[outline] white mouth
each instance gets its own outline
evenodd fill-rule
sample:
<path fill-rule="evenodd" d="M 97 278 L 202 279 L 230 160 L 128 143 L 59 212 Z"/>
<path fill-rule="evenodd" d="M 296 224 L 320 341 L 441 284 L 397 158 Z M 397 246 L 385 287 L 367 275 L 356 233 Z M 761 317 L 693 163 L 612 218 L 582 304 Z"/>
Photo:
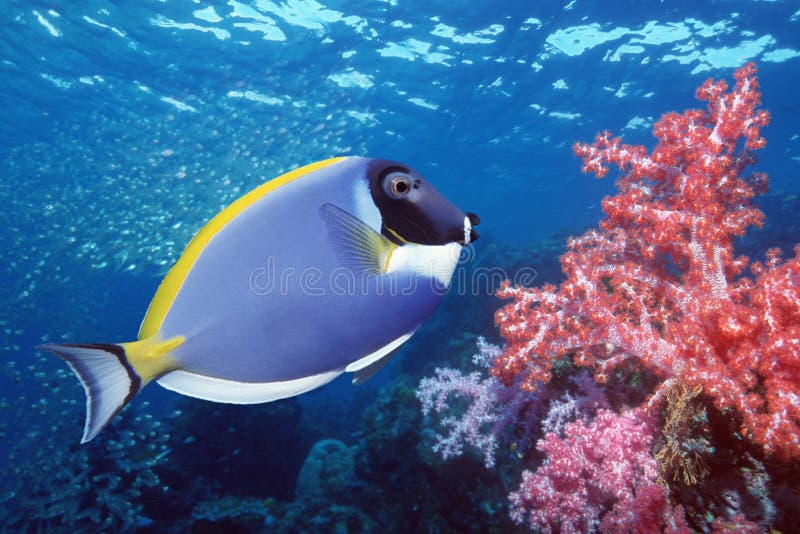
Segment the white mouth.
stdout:
<path fill-rule="evenodd" d="M 470 241 L 470 236 L 472 228 L 471 222 L 469 218 L 470 217 L 465 217 L 464 222 L 464 246 L 466 246 Z"/>

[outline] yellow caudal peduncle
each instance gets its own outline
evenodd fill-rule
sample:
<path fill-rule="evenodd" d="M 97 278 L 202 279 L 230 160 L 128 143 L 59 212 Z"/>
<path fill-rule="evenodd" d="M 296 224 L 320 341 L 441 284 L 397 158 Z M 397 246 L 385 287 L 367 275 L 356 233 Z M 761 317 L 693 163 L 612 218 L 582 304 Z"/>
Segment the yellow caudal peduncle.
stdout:
<path fill-rule="evenodd" d="M 128 343 L 121 344 L 125 352 L 126 360 L 142 381 L 142 386 L 167 372 L 178 368 L 178 364 L 170 353 L 184 342 L 185 338 L 180 335 L 167 340 L 161 340 L 155 336 L 150 338 Z"/>
<path fill-rule="evenodd" d="M 339 157 L 325 160 L 298 168 L 265 183 L 244 195 L 225 208 L 198 231 L 186 248 L 181 256 L 162 281 L 148 309 L 139 331 L 139 339 L 144 340 L 157 334 L 183 283 L 197 259 L 214 236 L 227 224 L 234 219 L 247 208 L 269 193 L 282 186 L 313 172 L 338 162 L 345 158 Z"/>

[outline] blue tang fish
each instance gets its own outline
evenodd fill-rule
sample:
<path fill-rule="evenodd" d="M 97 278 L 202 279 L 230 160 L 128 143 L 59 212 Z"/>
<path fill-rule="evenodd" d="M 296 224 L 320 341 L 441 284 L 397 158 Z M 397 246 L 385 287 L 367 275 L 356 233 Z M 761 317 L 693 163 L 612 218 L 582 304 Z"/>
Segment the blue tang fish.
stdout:
<path fill-rule="evenodd" d="M 377 372 L 435 309 L 449 284 L 463 246 L 477 238 L 478 216 L 460 211 L 419 174 L 399 162 L 357 157 L 327 159 L 292 171 L 251 190 L 218 214 L 197 233 L 161 283 L 143 319 L 137 341 L 111 344 L 46 344 L 39 347 L 64 359 L 82 383 L 88 400 L 82 444 L 92 439 L 145 385 L 154 380 L 167 389 L 186 395 L 218 402 L 244 404 L 261 403 L 294 396 L 322 386 L 344 372 L 356 373 L 353 382 L 359 384 Z"/>

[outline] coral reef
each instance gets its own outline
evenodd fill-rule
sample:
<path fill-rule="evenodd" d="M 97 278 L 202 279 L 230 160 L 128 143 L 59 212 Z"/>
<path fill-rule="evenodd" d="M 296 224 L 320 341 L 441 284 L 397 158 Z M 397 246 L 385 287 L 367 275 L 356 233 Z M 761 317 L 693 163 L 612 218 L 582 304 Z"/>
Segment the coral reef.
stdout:
<path fill-rule="evenodd" d="M 465 375 L 453 368 L 437 368 L 433 377 L 425 378 L 420 382 L 416 395 L 422 406 L 422 413 L 426 416 L 434 412 L 442 416 L 439 423 L 446 431 L 436 436 L 433 451 L 441 454 L 443 460 L 462 455 L 465 444 L 482 454 L 485 467 L 491 470 L 495 465 L 495 457 L 500 439 L 513 434 L 515 438 L 515 450 L 520 450 L 520 442 L 524 449 L 533 432 L 532 426 L 549 397 L 549 392 L 532 393 L 513 386 L 506 386 L 494 377 L 485 377 L 478 371 Z M 488 367 L 491 361 L 499 355 L 500 348 L 486 342 L 485 338 L 478 338 L 478 351 L 473 360 L 483 367 Z M 463 412 L 457 416 L 453 412 L 456 399 L 465 406 Z"/>
<path fill-rule="evenodd" d="M 180 416 L 172 423 L 170 462 L 165 468 L 165 477 L 173 486 L 198 488 L 198 495 L 206 497 L 219 488 L 229 488 L 229 492 L 244 496 L 270 497 L 286 500 L 292 500 L 297 474 L 313 441 L 299 431 L 298 425 L 302 412 L 298 399 L 289 399 L 279 402 L 248 406 L 213 403 L 180 396 L 174 404 Z M 265 458 L 274 458 L 281 461 L 265 461 Z"/>
<path fill-rule="evenodd" d="M 687 485 L 695 485 L 710 473 L 705 457 L 714 453 L 708 441 L 702 434 L 707 421 L 705 408 L 694 399 L 701 393 L 702 388 L 698 387 L 691 389 L 680 383 L 672 385 L 665 395 L 666 411 L 662 428 L 663 442 L 655 449 L 655 458 L 658 463 L 663 483 L 670 479 L 674 482 L 681 481 Z"/>
<path fill-rule="evenodd" d="M 3 426 L 4 435 L 14 435 L 1 467 L 4 490 L 0 496 L 0 531 L 98 531 L 131 532 L 152 524 L 152 510 L 146 509 L 145 502 L 157 502 L 171 495 L 169 486 L 161 479 L 158 470 L 166 462 L 169 435 L 165 430 L 169 417 L 157 420 L 149 413 L 152 409 L 147 402 L 124 411 L 119 422 L 111 426 L 105 437 L 81 448 L 75 439 L 75 421 L 80 421 L 81 415 L 72 395 L 59 395 L 62 390 L 74 387 L 73 379 L 66 370 L 59 369 L 52 372 L 38 371 L 44 386 L 41 398 L 30 402 L 24 397 L 13 403 L 3 402 L 0 422 L 14 427 L 33 415 L 46 424 L 23 432 Z"/>
<path fill-rule="evenodd" d="M 461 454 L 465 442 L 485 453 L 499 448 L 495 422 L 503 418 L 493 395 L 500 387 L 538 395 L 550 405 L 544 421 L 530 421 L 541 409 L 522 413 L 508 406 L 505 414 L 519 427 L 547 426 L 537 444 L 539 454 L 522 455 L 531 468 L 523 473 L 521 486 L 510 495 L 512 517 L 542 531 L 662 531 L 787 528 L 796 491 L 787 492 L 800 450 L 800 247 L 784 262 L 778 249 L 769 249 L 763 262 L 734 254 L 734 242 L 765 219 L 752 200 L 766 191 L 766 175 L 746 172 L 765 142 L 759 133 L 770 117 L 761 109 L 755 65 L 749 64 L 735 72 L 736 85 L 730 90 L 724 81 L 708 80 L 696 93 L 707 109 L 665 114 L 653 127 L 658 144 L 649 154 L 643 146 L 626 145 L 605 131 L 591 144 L 576 143 L 574 151 L 584 162 L 583 170 L 603 177 L 612 163 L 621 168 L 617 194 L 605 199 L 600 226 L 570 240 L 560 262 L 566 279 L 557 286 L 528 287 L 506 283 L 498 294 L 511 302 L 498 311 L 495 319 L 506 344 L 492 356 L 490 378 L 445 369 L 421 383 L 419 391 L 424 413 L 436 412 L 445 431 L 434 444 L 445 457 Z M 590 369 L 603 395 L 576 392 L 559 398 L 549 390 L 582 367 Z M 574 405 L 593 397 L 594 412 Z M 773 506 L 776 500 L 784 502 L 779 514 Z"/>
<path fill-rule="evenodd" d="M 304 502 L 309 506 L 313 506 L 313 503 L 321 503 L 335 501 L 338 492 L 347 491 L 355 476 L 355 468 L 354 451 L 339 440 L 325 439 L 316 443 L 309 452 L 299 472 L 295 490 L 295 500 Z"/>
<path fill-rule="evenodd" d="M 743 175 L 760 140 L 754 71 L 743 70 L 732 92 L 713 82 L 700 92 L 711 104 L 707 110 L 668 115 L 658 126 L 660 145 L 650 153 L 603 135 L 592 145 L 577 145 L 590 170 L 602 173 L 608 163 L 622 163 L 621 192 L 605 201 L 606 216 L 599 228 L 571 241 L 563 260 L 565 282 L 558 276 L 561 235 L 511 246 L 484 236 L 460 272 L 469 282 L 477 272 L 478 292 L 453 293 L 383 373 L 344 402 L 334 386 L 319 397 L 243 407 L 213 404 L 160 392 L 135 402 L 98 440 L 79 448 L 75 426 L 82 418 L 79 386 L 59 362 L 38 359 L 24 363 L 22 348 L 43 340 L 0 319 L 9 359 L 4 368 L 0 424 L 3 490 L 0 494 L 0 531 L 233 532 L 403 532 L 644 531 L 644 522 L 659 531 L 791 531 L 800 521 L 796 460 L 793 359 L 797 354 L 797 258 L 784 261 L 768 248 L 780 246 L 788 258 L 797 226 L 769 223 L 773 214 L 798 211 L 798 199 L 780 193 L 755 199 L 765 184 L 764 177 Z M 158 282 L 139 271 L 101 269 L 94 294 L 76 278 L 80 270 L 63 260 L 56 280 L 67 287 L 54 312 L 43 292 L 33 292 L 23 300 L 33 323 L 55 312 L 53 331 L 101 328 L 90 319 L 76 327 L 68 312 L 97 310 L 96 299 L 129 301 Z M 491 322 L 498 305 L 493 266 L 510 273 L 535 266 L 534 284 L 507 286 L 502 292 L 512 299 L 500 314 L 502 339 Z M 103 318 L 121 331 L 131 322 L 120 309 Z M 765 224 L 755 206 L 771 214 Z M 550 327 L 537 337 L 539 324 Z"/>
<path fill-rule="evenodd" d="M 547 433 L 536 446 L 546 455 L 546 461 L 534 472 L 524 471 L 520 488 L 509 495 L 512 516 L 519 524 L 527 520 L 531 527 L 548 534 L 552 532 L 573 533 L 597 531 L 608 532 L 655 532 L 688 530 L 681 510 L 673 510 L 669 502 L 666 489 L 658 483 L 658 468 L 650 453 L 655 425 L 654 417 L 633 412 L 618 415 L 611 410 L 600 410 L 594 420 L 588 425 L 579 420 L 566 424 L 564 440 L 554 433 Z"/>
<path fill-rule="evenodd" d="M 781 262 L 778 250 L 769 251 L 766 263 L 751 262 L 752 277 L 745 274 L 750 258 L 733 256 L 733 239 L 763 221 L 763 214 L 752 205 L 752 197 L 766 190 L 766 175 L 744 172 L 756 160 L 753 152 L 766 144 L 759 131 L 769 121 L 767 113 L 757 108 L 761 101 L 753 64 L 736 71 L 736 86 L 728 93 L 726 82 L 709 80 L 698 90 L 697 97 L 708 102 L 707 109 L 667 114 L 653 126 L 659 143 L 649 155 L 643 147 L 625 145 L 605 132 L 592 145 L 576 144 L 574 152 L 584 160 L 584 171 L 604 176 L 610 162 L 622 168 L 618 194 L 603 201 L 606 217 L 597 229 L 571 240 L 561 263 L 568 279 L 559 286 L 529 289 L 505 286 L 500 295 L 514 301 L 498 312 L 497 323 L 508 343 L 503 354 L 496 360 L 493 373 L 508 383 L 521 376 L 529 389 L 550 378 L 551 354 L 575 353 L 575 364 L 594 368 L 598 380 L 605 380 L 612 370 L 632 360 L 663 378 L 666 388 L 674 378 L 702 388 L 720 410 L 732 410 L 742 419 L 740 431 L 767 451 L 785 457 L 800 457 L 800 378 L 796 364 L 800 350 L 800 257 Z"/>
<path fill-rule="evenodd" d="M 250 497 L 236 497 L 229 495 L 220 497 L 216 497 L 200 503 L 193 508 L 191 515 L 192 531 L 197 532 L 218 532 L 224 528 L 226 532 L 255 532 L 268 529 L 276 524 L 277 507 L 275 500 Z"/>

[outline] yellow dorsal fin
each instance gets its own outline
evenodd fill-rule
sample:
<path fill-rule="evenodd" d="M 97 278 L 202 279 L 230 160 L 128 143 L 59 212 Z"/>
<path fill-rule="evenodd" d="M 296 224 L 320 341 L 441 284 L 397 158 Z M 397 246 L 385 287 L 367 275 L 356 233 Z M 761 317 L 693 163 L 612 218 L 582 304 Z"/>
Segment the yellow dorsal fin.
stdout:
<path fill-rule="evenodd" d="M 214 236 L 226 225 L 246 209 L 269 193 L 282 186 L 320 169 L 338 162 L 345 158 L 338 157 L 325 160 L 296 169 L 267 182 L 249 192 L 224 209 L 203 227 L 198 232 L 189 243 L 181 256 L 162 281 L 148 309 L 139 331 L 139 339 L 142 340 L 156 335 L 162 325 L 163 321 L 189 272 L 199 256 Z"/>

